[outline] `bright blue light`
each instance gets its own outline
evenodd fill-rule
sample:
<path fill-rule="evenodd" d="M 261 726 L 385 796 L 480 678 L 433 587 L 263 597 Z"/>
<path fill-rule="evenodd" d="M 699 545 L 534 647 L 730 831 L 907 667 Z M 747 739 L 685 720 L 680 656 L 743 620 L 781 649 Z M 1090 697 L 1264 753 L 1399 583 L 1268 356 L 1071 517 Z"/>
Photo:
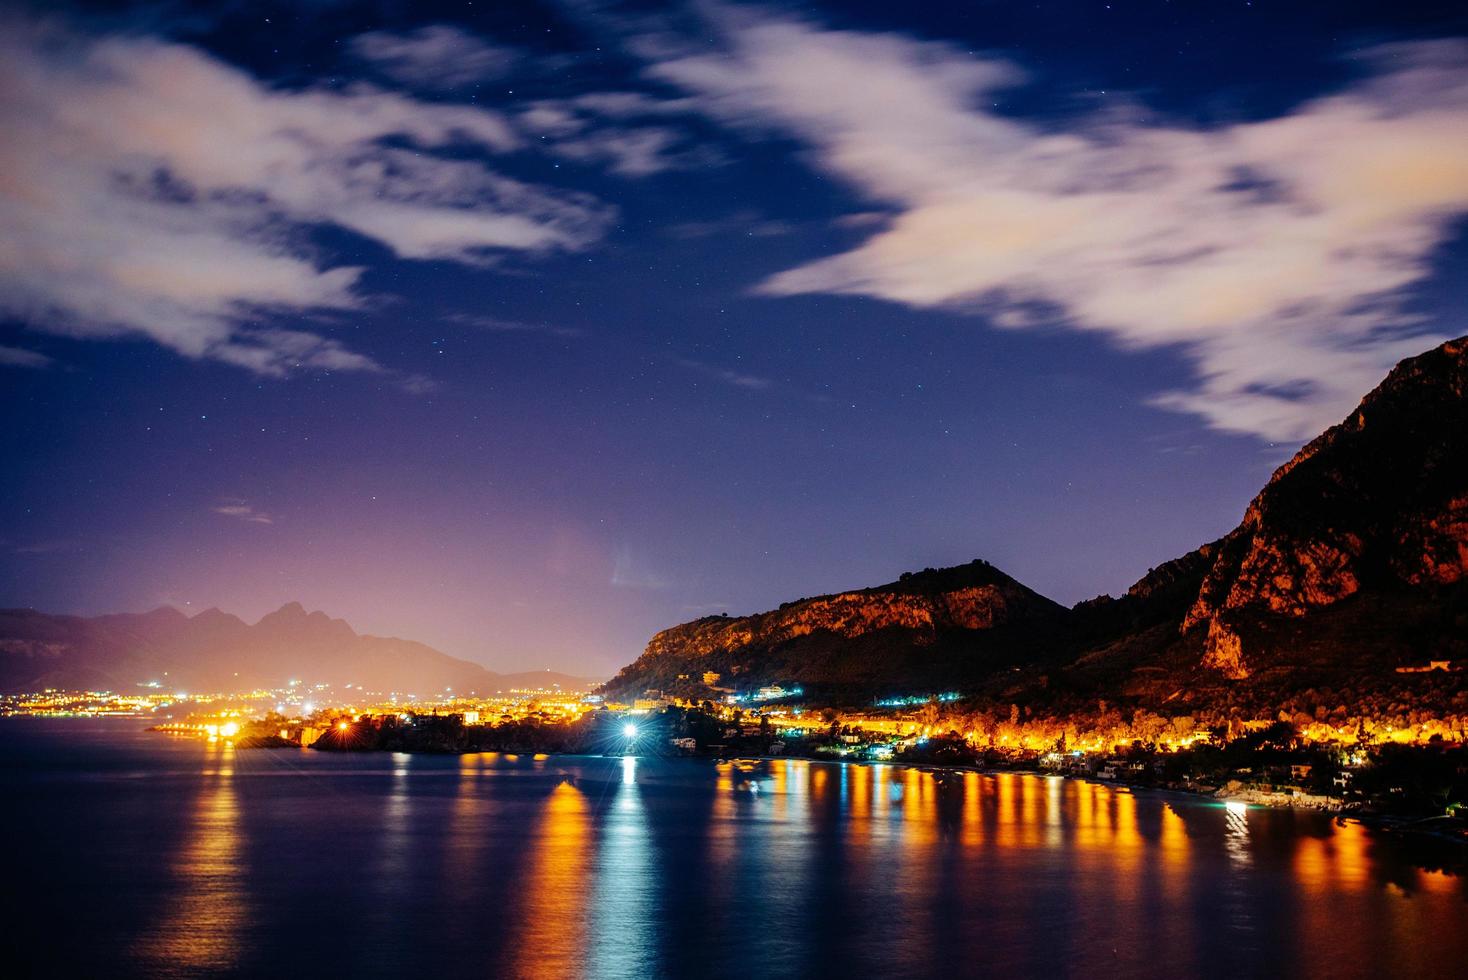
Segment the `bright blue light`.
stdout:
<path fill-rule="evenodd" d="M 629 740 L 637 738 L 638 733 L 638 728 L 636 724 L 628 723 L 623 726 L 623 735 Z"/>

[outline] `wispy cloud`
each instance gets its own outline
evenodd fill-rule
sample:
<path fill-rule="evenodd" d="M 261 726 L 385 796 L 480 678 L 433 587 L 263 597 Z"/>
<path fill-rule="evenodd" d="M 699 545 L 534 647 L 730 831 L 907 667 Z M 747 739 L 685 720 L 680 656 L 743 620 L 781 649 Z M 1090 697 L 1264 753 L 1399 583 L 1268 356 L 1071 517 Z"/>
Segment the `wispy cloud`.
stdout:
<path fill-rule="evenodd" d="M 337 266 L 309 244 L 309 231 L 320 225 L 337 225 L 376 242 L 399 257 L 483 265 L 504 254 L 581 249 L 601 237 L 613 211 L 588 195 L 532 185 L 504 176 L 464 151 L 486 156 L 522 147 L 522 139 L 502 116 L 483 109 L 429 102 L 362 84 L 339 90 L 276 88 L 193 47 L 142 36 L 85 37 L 56 24 L 7 19 L 0 26 L 0 173 L 0 310 L 40 329 L 83 337 L 142 335 L 188 357 L 222 360 L 265 375 L 283 376 L 297 369 L 380 371 L 374 360 L 312 331 L 259 329 L 260 313 L 355 310 L 360 304 L 357 268 Z"/>
<path fill-rule="evenodd" d="M 214 513 L 233 519 L 246 522 L 266 525 L 273 524 L 273 518 L 268 514 L 257 509 L 247 501 L 236 498 L 231 498 L 223 501 L 212 508 Z"/>
<path fill-rule="evenodd" d="M 655 571 L 644 561 L 634 556 L 631 546 L 622 546 L 615 556 L 610 584 L 614 587 L 637 590 L 658 591 L 670 588 L 673 583 L 668 577 Z"/>
<path fill-rule="evenodd" d="M 668 236 L 676 239 L 691 240 L 728 235 L 740 235 L 753 238 L 774 237 L 789 234 L 795 230 L 795 226 L 787 222 L 765 217 L 757 212 L 745 210 L 712 220 L 680 222 L 666 226 L 663 230 Z"/>
<path fill-rule="evenodd" d="M 53 359 L 48 356 L 35 351 L 10 346 L 0 345 L 0 365 L 30 368 L 43 368 L 53 364 Z"/>
<path fill-rule="evenodd" d="M 672 362 L 686 369 L 735 387 L 751 390 L 762 390 L 770 388 L 774 383 L 772 379 L 728 368 L 691 358 L 673 356 L 669 358 Z"/>
<path fill-rule="evenodd" d="M 452 90 L 504 76 L 513 68 L 520 56 L 514 49 L 493 44 L 458 28 L 445 25 L 429 25 L 408 33 L 372 32 L 357 36 L 351 43 L 353 53 L 372 64 L 388 77 L 417 87 L 438 90 Z"/>
<path fill-rule="evenodd" d="M 651 57 L 650 75 L 685 90 L 709 115 L 747 133 L 793 136 L 807 144 L 815 166 L 843 180 L 890 219 L 856 248 L 776 274 L 759 287 L 765 295 L 860 294 L 916 307 L 957 307 L 988 315 L 1002 327 L 1062 326 L 1103 333 L 1127 348 L 1176 347 L 1198 368 L 1195 382 L 1156 397 L 1156 405 L 1199 415 L 1215 428 L 1286 441 L 1303 439 L 1343 416 L 1395 361 L 1438 341 L 1407 313 L 1403 296 L 1430 272 L 1430 257 L 1468 203 L 1468 50 L 1459 41 L 1396 45 L 1364 61 L 1365 80 L 1273 119 L 1207 128 L 1158 121 L 1136 104 L 1046 127 L 993 111 L 993 92 L 1024 83 L 1025 73 L 1013 63 L 895 34 L 831 30 L 806 21 L 714 6 L 716 49 L 642 37 L 633 46 Z"/>
<path fill-rule="evenodd" d="M 443 385 L 435 379 L 423 374 L 412 373 L 402 376 L 398 382 L 399 387 L 408 394 L 419 395 L 428 395 L 436 393 L 443 389 Z"/>
<path fill-rule="evenodd" d="M 718 166 L 727 161 L 719 150 L 711 145 L 693 143 L 685 131 L 667 124 L 665 117 L 693 113 L 697 104 L 691 100 L 661 100 L 631 92 L 595 92 L 569 98 L 538 100 L 525 107 L 517 116 L 517 124 L 536 137 L 547 152 L 578 163 L 603 165 L 610 173 L 627 178 L 641 178 L 671 170 Z"/>
<path fill-rule="evenodd" d="M 644 177 L 682 166 L 711 162 L 709 158 L 675 153 L 674 149 L 683 137 L 678 132 L 661 126 L 624 129 L 603 128 L 575 138 L 557 141 L 550 145 L 551 152 L 575 162 L 604 164 L 608 171 L 619 176 L 633 178 Z"/>
<path fill-rule="evenodd" d="M 446 322 L 468 326 L 491 332 L 536 334 L 564 338 L 578 338 L 584 336 L 585 332 L 578 328 L 545 323 L 534 323 L 474 314 L 450 314 L 443 318 Z"/>

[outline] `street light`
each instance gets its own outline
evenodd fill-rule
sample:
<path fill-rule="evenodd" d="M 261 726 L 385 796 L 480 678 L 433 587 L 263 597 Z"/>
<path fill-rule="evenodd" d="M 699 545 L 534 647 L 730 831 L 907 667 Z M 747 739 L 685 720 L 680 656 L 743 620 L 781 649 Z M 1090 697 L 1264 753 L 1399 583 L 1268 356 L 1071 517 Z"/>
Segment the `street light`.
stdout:
<path fill-rule="evenodd" d="M 628 723 L 623 726 L 623 734 L 629 741 L 637 739 L 638 733 L 638 728 L 636 724 L 632 723 Z"/>

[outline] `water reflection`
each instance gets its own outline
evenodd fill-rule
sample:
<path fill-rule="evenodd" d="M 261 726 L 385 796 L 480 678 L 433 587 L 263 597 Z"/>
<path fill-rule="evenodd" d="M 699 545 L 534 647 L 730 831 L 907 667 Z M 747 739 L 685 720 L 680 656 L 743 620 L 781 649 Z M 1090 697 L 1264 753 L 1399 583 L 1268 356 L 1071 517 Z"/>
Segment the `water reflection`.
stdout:
<path fill-rule="evenodd" d="M 591 934 L 598 975 L 635 977 L 651 974 L 657 945 L 657 927 L 651 904 L 659 870 L 653 867 L 644 805 L 637 779 L 638 759 L 628 756 L 620 761 L 620 775 L 601 823 L 591 913 Z"/>
<path fill-rule="evenodd" d="M 187 838 L 181 845 L 173 869 L 172 898 L 155 931 L 145 938 L 138 951 L 139 958 L 160 974 L 196 975 L 230 970 L 239 964 L 242 934 L 248 925 L 249 905 L 245 892 L 239 807 L 235 786 L 235 748 L 228 740 L 208 743 L 203 786 L 194 801 Z"/>
<path fill-rule="evenodd" d="M 1225 839 L 1228 856 L 1231 863 L 1240 868 L 1246 868 L 1252 861 L 1250 850 L 1248 818 L 1248 805 L 1231 801 L 1224 804 L 1226 815 L 1226 824 Z"/>
<path fill-rule="evenodd" d="M 514 945 L 513 972 L 515 976 L 554 979 L 581 976 L 585 968 L 588 912 L 587 903 L 593 847 L 589 809 L 583 793 L 569 781 L 561 781 L 546 799 L 535 833 L 531 860 L 524 886 L 525 894 L 520 920 L 524 928 Z"/>
<path fill-rule="evenodd" d="M 413 756 L 406 753 L 392 753 L 391 787 L 382 811 L 382 824 L 381 843 L 374 880 L 390 894 L 393 884 L 409 871 L 410 826 L 414 799 L 408 783 Z"/>
<path fill-rule="evenodd" d="M 294 770 L 235 774 L 227 746 L 218 745 L 202 780 L 190 776 L 180 835 L 135 858 L 140 839 L 115 833 L 159 800 L 141 781 L 75 784 L 56 813 L 109 810 L 62 805 L 108 789 L 135 803 L 102 832 L 67 834 L 87 872 L 148 861 L 165 872 L 172 890 L 156 913 L 156 884 L 115 876 L 118 915 L 87 919 L 87 932 L 126 952 L 119 975 L 271 975 L 268 967 L 299 962 L 300 974 L 490 976 L 905 976 L 1454 975 L 1468 954 L 1464 879 L 1408 861 L 1403 842 L 1350 821 L 1070 780 L 783 760 L 710 764 L 696 760 L 385 756 L 347 760 L 306 754 Z M 300 869 L 281 873 L 285 853 Z"/>
<path fill-rule="evenodd" d="M 481 794 L 481 781 L 485 777 L 479 755 L 464 755 L 460 760 L 458 786 L 452 807 L 444 846 L 443 879 L 449 894 L 464 895 L 471 891 L 475 883 L 474 876 L 479 873 L 479 862 L 486 845 L 486 830 L 490 824 L 489 806 Z"/>

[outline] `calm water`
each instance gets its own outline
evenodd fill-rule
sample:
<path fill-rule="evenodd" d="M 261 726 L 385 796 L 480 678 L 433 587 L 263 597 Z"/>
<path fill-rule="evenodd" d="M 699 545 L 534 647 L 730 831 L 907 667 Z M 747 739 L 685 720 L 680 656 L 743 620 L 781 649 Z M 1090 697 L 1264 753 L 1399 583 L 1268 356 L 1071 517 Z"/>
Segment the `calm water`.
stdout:
<path fill-rule="evenodd" d="M 245 751 L 143 733 L 137 721 L 0 720 L 0 826 L 6 846 L 7 960 L 23 975 L 69 976 L 524 977 L 1103 976 L 1461 976 L 1468 959 L 1468 890 L 1462 878 L 1421 867 L 1398 842 L 1320 815 L 1251 809 L 1243 812 L 1187 798 L 1027 776 L 959 774 L 941 782 L 917 770 L 784 761 L 728 765 L 697 761 L 575 757 L 331 755 L 306 751 Z"/>

